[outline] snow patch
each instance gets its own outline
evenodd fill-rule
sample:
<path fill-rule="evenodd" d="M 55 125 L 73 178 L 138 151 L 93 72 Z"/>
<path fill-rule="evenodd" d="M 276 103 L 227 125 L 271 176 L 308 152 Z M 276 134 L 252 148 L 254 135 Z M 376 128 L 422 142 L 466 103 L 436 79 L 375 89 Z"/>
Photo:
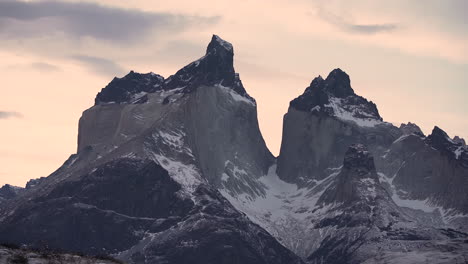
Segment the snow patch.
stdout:
<path fill-rule="evenodd" d="M 251 220 L 264 228 L 274 236 L 278 238 L 279 242 L 301 255 L 305 255 L 310 253 L 312 248 L 317 248 L 320 238 L 308 232 L 319 232 L 314 227 L 315 222 L 319 215 L 325 213 L 336 205 L 329 205 L 322 207 L 316 207 L 318 200 L 330 183 L 332 178 L 337 175 L 339 171 L 334 172 L 327 178 L 317 182 L 312 188 L 300 188 L 295 184 L 287 183 L 280 179 L 276 173 L 276 164 L 269 168 L 267 175 L 262 176 L 258 180 L 265 188 L 265 194 L 260 196 L 253 197 L 247 194 L 231 195 L 227 189 L 221 189 L 220 192 L 239 210 L 245 213 Z M 323 230 L 324 235 L 329 231 Z"/>
<path fill-rule="evenodd" d="M 153 160 L 156 162 L 169 172 L 169 176 L 177 182 L 182 186 L 181 192 L 188 195 L 193 198 L 192 194 L 196 189 L 196 187 L 202 183 L 202 179 L 201 175 L 195 165 L 189 164 L 185 164 L 181 162 L 173 160 L 161 155 L 152 152 Z"/>
<path fill-rule="evenodd" d="M 215 87 L 219 88 L 229 94 L 233 100 L 237 102 L 241 102 L 246 103 L 253 106 L 256 106 L 256 103 L 250 99 L 243 96 L 234 91 L 233 89 L 222 85 L 223 84 L 216 84 Z"/>
<path fill-rule="evenodd" d="M 464 150 L 464 148 L 465 147 L 461 146 L 457 148 L 454 152 L 456 159 L 460 159 L 459 158 Z"/>
<path fill-rule="evenodd" d="M 373 127 L 379 124 L 382 124 L 383 122 L 377 119 L 370 114 L 365 112 L 357 106 L 350 111 L 342 107 L 342 103 L 340 98 L 330 97 L 329 102 L 330 103 L 324 106 L 332 108 L 335 116 L 340 119 L 345 121 L 349 121 L 353 122 L 359 126 L 364 127 Z M 359 118 L 355 115 L 366 116 L 369 118 Z"/>

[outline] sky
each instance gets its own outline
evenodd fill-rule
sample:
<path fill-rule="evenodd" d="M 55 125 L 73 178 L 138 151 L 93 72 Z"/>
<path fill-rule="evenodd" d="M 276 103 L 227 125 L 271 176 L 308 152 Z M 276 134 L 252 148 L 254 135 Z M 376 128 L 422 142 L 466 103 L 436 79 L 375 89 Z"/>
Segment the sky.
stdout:
<path fill-rule="evenodd" d="M 167 77 L 189 63 L 203 56 L 213 33 L 234 44 L 234 65 L 248 93 L 257 100 L 260 128 L 271 151 L 277 156 L 281 142 L 282 120 L 290 101 L 302 93 L 315 76 L 325 76 L 335 68 L 341 68 L 350 75 L 352 86 L 356 93 L 376 103 L 383 120 L 399 125 L 410 121 L 417 124 L 428 134 L 436 124 L 452 136 L 457 135 L 468 139 L 468 17 L 465 13 L 468 8 L 468 0 L 267 0 L 209 1 L 175 0 L 170 1 L 148 0 L 25 1 L 11 0 L 0 0 L 0 67 L 2 79 L 0 87 L 0 186 L 6 183 L 22 186 L 30 179 L 48 175 L 60 166 L 76 149 L 78 122 L 82 112 L 93 105 L 95 96 L 114 76 L 121 77 L 131 70 L 139 72 L 154 72 Z"/>

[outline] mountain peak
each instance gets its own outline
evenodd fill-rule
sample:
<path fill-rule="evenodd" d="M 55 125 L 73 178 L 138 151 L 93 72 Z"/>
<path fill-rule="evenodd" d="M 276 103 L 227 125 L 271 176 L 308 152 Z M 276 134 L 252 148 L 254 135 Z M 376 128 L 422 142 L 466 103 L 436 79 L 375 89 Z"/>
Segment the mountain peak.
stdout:
<path fill-rule="evenodd" d="M 455 143 L 451 140 L 451 139 L 446 132 L 437 126 L 434 126 L 434 127 L 431 133 L 427 138 L 426 141 L 432 146 L 437 149 L 441 150 L 445 150 L 449 148 L 451 148 L 449 147 Z"/>
<path fill-rule="evenodd" d="M 408 135 L 412 134 L 416 134 L 424 136 L 424 134 L 418 125 L 414 123 L 408 122 L 407 124 L 403 123 L 401 124 L 399 128 L 403 134 Z"/>
<path fill-rule="evenodd" d="M 432 131 L 432 133 L 424 140 L 427 144 L 452 158 L 457 159 L 457 160 L 461 158 L 465 167 L 468 167 L 468 150 L 463 143 L 459 141 L 455 141 L 450 138 L 446 132 L 437 126 L 435 126 Z"/>
<path fill-rule="evenodd" d="M 381 192 L 381 189 L 378 187 L 380 183 L 375 167 L 373 158 L 365 145 L 361 144 L 353 144 L 348 149 L 345 154 L 342 170 L 337 176 L 335 180 L 335 184 L 330 186 L 319 199 L 318 204 L 331 204 L 337 202 L 356 205 L 357 202 L 363 202 L 367 203 L 370 199 L 375 199 L 377 192 Z"/>
<path fill-rule="evenodd" d="M 217 35 L 214 34 L 212 37 L 211 41 L 208 46 L 207 49 L 207 54 L 213 52 L 219 52 L 223 51 L 226 52 L 234 54 L 233 53 L 233 45 L 230 43 L 224 40 Z"/>
<path fill-rule="evenodd" d="M 354 90 L 351 88 L 349 75 L 339 68 L 337 68 L 332 71 L 329 74 L 325 80 L 326 84 L 326 88 L 330 93 L 339 98 L 343 98 L 354 94 Z"/>
<path fill-rule="evenodd" d="M 165 84 L 165 90 L 183 87 L 184 88 L 184 92 L 189 93 L 198 87 L 205 85 L 207 86 L 220 85 L 231 88 L 240 95 L 245 97 L 252 101 L 254 101 L 246 92 L 240 80 L 239 75 L 234 71 L 233 60 L 234 53 L 232 44 L 224 40 L 217 35 L 213 35 L 209 44 L 208 44 L 205 56 L 195 61 L 184 67 L 175 74 L 166 79 Z"/>
<path fill-rule="evenodd" d="M 310 112 L 315 115 L 320 115 L 333 116 L 345 121 L 352 122 L 360 126 L 372 127 L 383 122 L 379 114 L 376 106 L 373 102 L 355 94 L 353 89 L 351 88 L 349 75 L 338 68 L 330 72 L 325 80 L 320 76 L 314 78 L 309 87 L 307 87 L 303 94 L 291 101 L 289 106 L 301 111 Z"/>

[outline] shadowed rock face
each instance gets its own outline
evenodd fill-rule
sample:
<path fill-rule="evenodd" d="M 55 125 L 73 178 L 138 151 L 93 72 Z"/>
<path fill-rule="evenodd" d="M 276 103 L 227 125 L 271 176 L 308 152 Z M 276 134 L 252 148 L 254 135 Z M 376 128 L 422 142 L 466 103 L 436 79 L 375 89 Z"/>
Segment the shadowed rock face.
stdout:
<path fill-rule="evenodd" d="M 435 127 L 430 135 L 426 138 L 420 135 L 415 134 L 404 136 L 393 144 L 389 150 L 382 163 L 382 172 L 386 175 L 394 175 L 393 183 L 399 191 L 398 195 L 405 199 L 427 200 L 431 203 L 449 209 L 449 208 L 464 213 L 468 212 L 468 199 L 466 188 L 468 181 L 467 174 L 468 176 L 468 151 L 462 144 L 453 142 L 444 131 L 437 127 Z"/>
<path fill-rule="evenodd" d="M 248 218 L 236 211 L 215 189 L 203 185 L 199 186 L 193 194 L 193 200 L 182 197 L 179 193 L 181 188 L 160 165 L 148 160 L 122 159 L 109 162 L 81 176 L 79 180 L 59 184 L 47 194 L 36 198 L 23 204 L 17 208 L 15 214 L 4 219 L 0 228 L 3 242 L 24 243 L 37 247 L 46 246 L 93 254 L 113 254 L 132 263 L 289 263 L 302 263 L 299 258 L 282 246 L 264 230 L 250 222 Z"/>
<path fill-rule="evenodd" d="M 77 181 L 65 182 L 54 187 L 49 193 L 39 196 L 17 208 L 15 214 L 3 220 L 0 226 L 0 232 L 4 241 L 20 244 L 24 243 L 39 247 L 46 245 L 52 248 L 59 248 L 92 254 L 98 254 L 102 253 L 111 254 L 124 250 L 141 239 L 142 234 L 138 234 L 139 230 L 151 229 L 156 219 L 161 218 L 168 219 L 179 218 L 188 213 L 193 205 L 191 201 L 178 198 L 176 193 L 181 187 L 172 180 L 164 169 L 153 162 L 126 159 L 115 161 L 105 164 L 94 171 L 84 174 Z"/>
<path fill-rule="evenodd" d="M 458 246 L 468 235 L 452 230 L 442 230 L 417 224 L 415 220 L 406 215 L 393 201 L 389 194 L 380 184 L 372 157 L 365 146 L 359 144 L 350 146 L 346 153 L 341 171 L 319 199 L 318 204 L 326 211 L 323 216 L 315 225 L 315 229 L 320 229 L 326 234 L 319 246 L 307 259 L 311 263 L 415 263 L 424 263 L 427 252 L 432 252 L 434 256 L 433 263 L 448 263 L 457 261 L 468 254 L 468 245 Z M 409 254 L 398 261 L 392 260 L 392 255 L 397 255 L 403 250 L 410 250 L 417 256 L 416 260 Z"/>
<path fill-rule="evenodd" d="M 152 73 L 142 74 L 132 71 L 123 78 L 115 78 L 104 88 L 97 95 L 95 99 L 95 104 L 114 103 L 143 103 L 147 101 L 146 93 L 152 93 L 163 88 L 162 87 L 164 79 L 162 76 Z"/>
<path fill-rule="evenodd" d="M 380 184 L 375 167 L 373 158 L 365 146 L 361 144 L 353 144 L 346 151 L 341 172 L 337 175 L 335 184 L 325 192 L 319 199 L 318 204 L 324 204 L 343 203 L 349 206 L 353 206 L 364 201 L 366 207 L 369 197 L 376 198 L 377 194 L 386 198 L 390 199 L 390 198 L 384 189 L 380 185 Z M 378 190 L 375 189 L 377 185 Z"/>
<path fill-rule="evenodd" d="M 22 193 L 23 188 L 14 186 L 7 184 L 0 188 L 0 201 L 15 198 L 21 191 Z"/>

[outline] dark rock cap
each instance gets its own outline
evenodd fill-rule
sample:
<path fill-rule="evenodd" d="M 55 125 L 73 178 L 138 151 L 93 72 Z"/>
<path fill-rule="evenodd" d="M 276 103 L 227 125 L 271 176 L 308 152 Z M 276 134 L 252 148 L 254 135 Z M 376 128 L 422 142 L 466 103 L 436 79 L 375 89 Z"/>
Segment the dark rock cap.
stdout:
<path fill-rule="evenodd" d="M 362 144 L 352 144 L 348 149 L 345 154 L 343 166 L 343 169 L 348 170 L 357 170 L 361 172 L 357 175 L 363 175 L 376 170 L 374 164 L 374 160 L 372 156 L 368 150 L 367 147 Z"/>
<path fill-rule="evenodd" d="M 339 68 L 332 70 L 325 80 L 325 89 L 335 96 L 339 98 L 343 98 L 354 94 L 354 90 L 351 87 L 349 75 L 343 71 Z"/>
<path fill-rule="evenodd" d="M 104 88 L 97 95 L 95 99 L 95 104 L 108 103 L 112 102 L 115 103 L 126 103 L 132 100 L 134 96 L 142 92 L 151 93 L 156 91 L 162 89 L 162 85 L 165 79 L 160 75 L 153 73 L 142 74 L 132 71 L 130 71 L 127 75 L 121 78 L 116 77 Z M 144 100 L 139 100 L 140 103 L 144 102 L 146 98 L 141 98 Z"/>
<path fill-rule="evenodd" d="M 175 74 L 171 76 L 166 80 L 164 89 L 168 90 L 183 87 L 185 93 L 189 93 L 203 85 L 209 86 L 216 85 L 222 85 L 230 88 L 239 94 L 254 101 L 247 93 L 244 88 L 238 74 L 235 71 L 233 65 L 233 59 L 234 53 L 232 44 L 224 40 L 217 35 L 213 35 L 211 40 L 207 48 L 205 56 L 191 63 L 180 70 Z"/>
<path fill-rule="evenodd" d="M 17 196 L 20 189 L 21 190 L 24 188 L 16 187 L 15 187 L 9 184 L 6 184 L 0 188 L 0 198 L 7 199 L 11 199 Z"/>
<path fill-rule="evenodd" d="M 450 157 L 454 156 L 453 150 L 457 147 L 456 145 L 451 139 L 446 132 L 437 126 L 436 125 L 433 129 L 431 134 L 425 140 L 427 144 L 440 151 L 443 153 L 448 154 Z"/>
<path fill-rule="evenodd" d="M 254 102 L 255 100 L 248 95 L 243 86 L 238 74 L 234 71 L 233 62 L 234 51 L 232 44 L 224 40 L 217 35 L 213 35 L 210 42 L 207 47 L 205 56 L 189 64 L 178 71 L 173 75 L 166 79 L 159 75 L 154 73 L 142 74 L 132 71 L 123 78 L 114 78 L 97 96 L 95 100 L 95 104 L 110 103 L 143 103 L 147 101 L 147 96 L 144 94 L 138 95 L 142 92 L 147 93 L 152 93 L 161 90 L 169 90 L 177 88 L 183 88 L 182 93 L 189 93 L 193 91 L 198 87 L 205 85 L 207 86 L 222 85 L 231 89 Z"/>
<path fill-rule="evenodd" d="M 339 98 L 342 102 L 342 106 L 350 110 L 355 118 L 367 118 L 371 117 L 382 121 L 377 108 L 373 102 L 355 94 L 351 86 L 349 75 L 340 69 L 338 68 L 330 72 L 330 73 L 325 80 L 320 76 L 313 79 L 309 87 L 307 87 L 304 93 L 290 102 L 290 106 L 297 110 L 309 112 L 317 106 L 320 107 L 312 112 L 316 114 L 335 115 L 334 110 L 330 109 L 329 110 L 330 98 Z M 353 111 L 353 109 L 360 109 L 357 111 Z M 365 115 L 360 115 L 361 113 L 365 113 Z"/>

